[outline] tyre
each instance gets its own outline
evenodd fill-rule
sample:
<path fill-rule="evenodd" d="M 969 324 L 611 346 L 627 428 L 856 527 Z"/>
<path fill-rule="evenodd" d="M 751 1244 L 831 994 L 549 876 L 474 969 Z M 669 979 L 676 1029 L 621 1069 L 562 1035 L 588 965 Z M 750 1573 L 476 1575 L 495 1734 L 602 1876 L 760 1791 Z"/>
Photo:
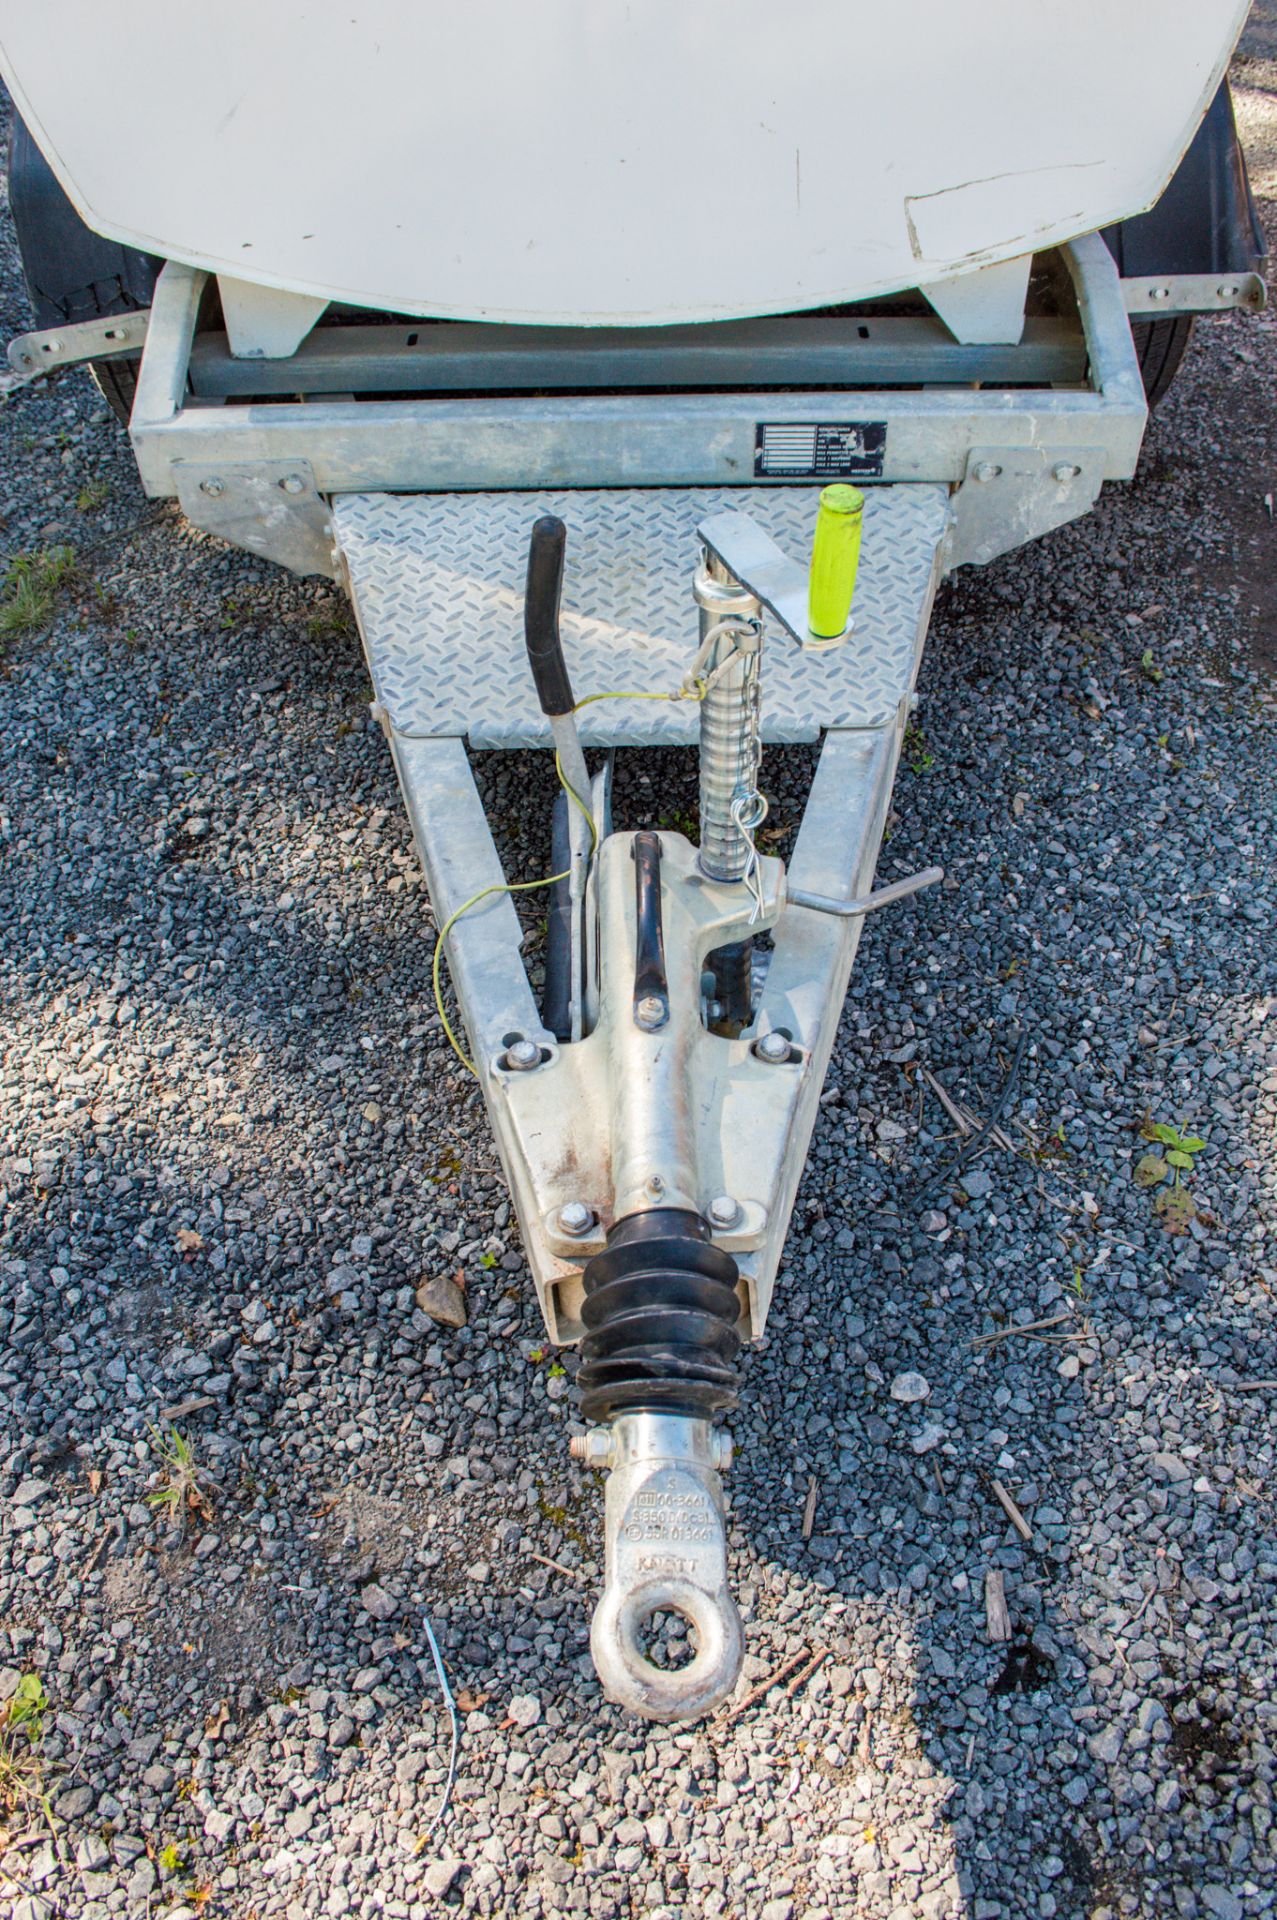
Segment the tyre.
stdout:
<path fill-rule="evenodd" d="M 132 356 L 121 356 L 107 360 L 89 362 L 89 371 L 112 412 L 126 427 L 129 422 L 138 379 L 140 359 Z"/>
<path fill-rule="evenodd" d="M 1132 321 L 1132 334 L 1149 408 L 1155 407 L 1167 392 L 1179 369 L 1193 335 L 1194 315 Z"/>
<path fill-rule="evenodd" d="M 10 207 L 36 329 L 45 329 L 136 311 L 149 305 L 162 260 L 94 234 L 79 217 L 16 111 L 10 125 L 8 178 Z M 130 416 L 140 360 L 132 356 L 90 363 L 92 374 L 113 412 L 126 423 Z"/>

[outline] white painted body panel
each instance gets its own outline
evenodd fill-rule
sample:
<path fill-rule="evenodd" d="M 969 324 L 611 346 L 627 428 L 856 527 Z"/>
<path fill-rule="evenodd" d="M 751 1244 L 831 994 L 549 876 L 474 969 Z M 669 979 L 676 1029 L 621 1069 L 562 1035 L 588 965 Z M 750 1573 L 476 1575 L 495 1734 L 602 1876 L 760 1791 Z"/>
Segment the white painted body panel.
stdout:
<path fill-rule="evenodd" d="M 305 0 L 134 0 L 124 9 L 71 0 L 50 11 L 2 0 L 0 66 L 34 135 L 89 225 L 131 245 L 250 281 L 391 311 L 521 322 L 652 323 L 733 317 L 817 306 L 927 283 L 1059 242 L 1151 205 L 1167 182 L 1214 91 L 1246 11 L 1245 0 L 798 0 Z"/>

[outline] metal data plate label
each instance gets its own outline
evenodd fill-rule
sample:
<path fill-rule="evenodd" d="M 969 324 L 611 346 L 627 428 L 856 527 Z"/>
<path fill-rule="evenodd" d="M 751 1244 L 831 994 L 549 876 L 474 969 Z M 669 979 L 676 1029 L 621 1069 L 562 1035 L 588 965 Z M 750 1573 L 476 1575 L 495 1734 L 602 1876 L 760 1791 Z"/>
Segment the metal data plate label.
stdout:
<path fill-rule="evenodd" d="M 755 431 L 755 476 L 761 478 L 789 478 L 825 481 L 881 478 L 884 470 L 887 428 L 885 423 L 786 423 L 758 422 Z"/>

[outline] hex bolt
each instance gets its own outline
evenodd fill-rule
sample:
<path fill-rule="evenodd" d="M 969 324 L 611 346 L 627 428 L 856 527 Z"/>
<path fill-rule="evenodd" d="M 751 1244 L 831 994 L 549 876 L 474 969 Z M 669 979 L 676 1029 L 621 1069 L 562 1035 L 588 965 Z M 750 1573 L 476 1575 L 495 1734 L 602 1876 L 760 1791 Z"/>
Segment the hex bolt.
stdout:
<path fill-rule="evenodd" d="M 219 497 L 224 493 L 225 489 L 223 481 L 214 477 L 209 477 L 200 482 L 200 491 L 210 497 Z"/>
<path fill-rule="evenodd" d="M 299 495 L 305 491 L 305 481 L 299 474 L 290 474 L 280 480 L 279 484 L 283 491 L 291 495 Z"/>
<path fill-rule="evenodd" d="M 1160 302 L 1169 299 L 1171 290 L 1168 286 L 1154 286 L 1149 289 L 1149 299 Z"/>
<path fill-rule="evenodd" d="M 753 1049 L 756 1057 L 769 1064 L 783 1064 L 791 1058 L 791 1043 L 783 1033 L 773 1031 L 765 1034 L 756 1041 Z"/>
<path fill-rule="evenodd" d="M 1058 483 L 1066 483 L 1078 478 L 1082 470 L 1077 465 L 1062 461 L 1057 463 L 1052 469 L 1052 477 Z"/>
<path fill-rule="evenodd" d="M 595 1218 L 594 1211 L 581 1201 L 569 1201 L 559 1209 L 558 1222 L 562 1231 L 570 1237 L 580 1237 L 588 1233 L 594 1224 Z"/>
<path fill-rule="evenodd" d="M 507 1049 L 505 1055 L 505 1064 L 508 1069 L 518 1072 L 525 1072 L 533 1070 L 541 1064 L 541 1050 L 535 1042 L 522 1038 L 513 1042 Z"/>
<path fill-rule="evenodd" d="M 978 483 L 989 483 L 1001 476 L 1002 468 L 999 464 L 990 461 L 981 461 L 973 468 L 972 477 Z"/>
<path fill-rule="evenodd" d="M 654 1199 L 659 1199 L 665 1191 L 665 1184 L 663 1178 L 657 1173 L 650 1176 L 645 1184 L 646 1192 Z"/>
<path fill-rule="evenodd" d="M 741 1209 L 739 1203 L 732 1195 L 723 1194 L 712 1199 L 708 1208 L 708 1217 L 712 1226 L 726 1230 L 736 1224 L 740 1217 Z"/>
<path fill-rule="evenodd" d="M 668 1010 L 663 1000 L 654 995 L 647 995 L 638 1000 L 634 1009 L 634 1016 L 637 1024 L 647 1030 L 656 1030 L 665 1024 L 668 1018 Z"/>
<path fill-rule="evenodd" d="M 609 1465 L 613 1455 L 613 1443 L 611 1433 L 601 1428 L 593 1428 L 587 1432 L 571 1436 L 569 1448 L 570 1457 L 592 1468 L 601 1469 Z"/>
<path fill-rule="evenodd" d="M 734 1444 L 730 1435 L 725 1431 L 720 1429 L 713 1432 L 711 1436 L 711 1445 L 713 1464 L 717 1471 L 724 1472 L 730 1468 L 734 1455 Z"/>

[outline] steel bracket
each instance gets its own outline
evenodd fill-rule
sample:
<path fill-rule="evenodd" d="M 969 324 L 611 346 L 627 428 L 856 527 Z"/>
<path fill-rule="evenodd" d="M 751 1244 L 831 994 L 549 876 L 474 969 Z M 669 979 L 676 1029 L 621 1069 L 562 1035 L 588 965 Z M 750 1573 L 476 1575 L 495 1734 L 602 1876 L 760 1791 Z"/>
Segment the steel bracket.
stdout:
<path fill-rule="evenodd" d="M 12 391 L 62 367 L 128 353 L 140 353 L 145 342 L 151 310 L 141 309 L 132 312 L 21 334 L 8 343 L 7 356 L 11 372 L 0 384 L 1 391 Z"/>
<path fill-rule="evenodd" d="M 188 519 L 208 532 L 301 574 L 340 577 L 328 504 L 317 491 L 312 466 L 304 459 L 264 459 L 246 463 L 175 462 L 172 468 L 182 509 Z"/>
<path fill-rule="evenodd" d="M 974 446 L 968 454 L 965 476 L 954 497 L 953 518 L 946 561 L 947 569 L 969 564 L 982 564 L 1083 515 L 1093 505 L 1105 477 L 1106 453 L 1102 447 Z"/>
<path fill-rule="evenodd" d="M 1123 278 L 1120 283 L 1125 307 L 1129 316 L 1150 317 L 1187 314 L 1243 308 L 1258 312 L 1266 307 L 1267 291 L 1262 276 L 1254 272 L 1237 273 L 1179 274 Z"/>

